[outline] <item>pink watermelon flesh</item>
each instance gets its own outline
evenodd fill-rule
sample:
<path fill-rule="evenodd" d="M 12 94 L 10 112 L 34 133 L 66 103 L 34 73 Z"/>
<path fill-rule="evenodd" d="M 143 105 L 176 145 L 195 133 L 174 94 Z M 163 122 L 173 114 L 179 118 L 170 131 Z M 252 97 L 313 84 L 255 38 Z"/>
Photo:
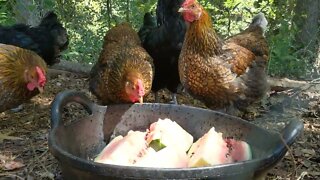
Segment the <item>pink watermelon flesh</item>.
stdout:
<path fill-rule="evenodd" d="M 141 158 L 136 161 L 138 162 L 133 165 L 135 166 L 145 167 L 166 168 L 186 168 L 188 164 L 188 158 L 186 153 L 182 150 L 177 149 L 170 146 L 171 147 L 166 147 L 158 151 L 156 151 L 152 148 L 148 148 L 147 153 Z"/>
<path fill-rule="evenodd" d="M 222 133 L 217 133 L 214 128 L 213 126 L 209 131 L 195 142 L 191 147 L 188 153 L 188 155 L 190 158 L 188 165 L 190 167 L 198 167 L 209 166 L 227 163 L 230 163 L 231 161 L 230 157 L 228 156 L 229 150 L 227 146 L 227 143 L 224 141 L 222 137 Z"/>
<path fill-rule="evenodd" d="M 94 161 L 100 163 L 121 165 L 147 167 L 168 168 L 200 167 L 248 160 L 252 159 L 252 155 L 250 147 L 245 141 L 238 141 L 230 138 L 224 139 L 221 133 L 216 132 L 213 127 L 193 144 L 193 137 L 181 127 L 173 121 L 166 119 L 163 120 L 159 119 L 159 121 L 152 124 L 147 132 L 133 131 L 129 131 L 125 137 L 121 136 L 118 136 L 111 141 L 95 159 Z M 151 146 L 157 146 L 155 148 Z M 188 155 L 186 152 L 188 149 Z"/>
<path fill-rule="evenodd" d="M 229 148 L 229 155 L 230 155 L 233 162 L 236 162 L 250 160 L 252 159 L 252 154 L 250 146 L 244 141 L 239 141 L 232 139 L 228 139 L 230 138 L 226 139 L 225 140 Z"/>
<path fill-rule="evenodd" d="M 193 136 L 186 131 L 179 125 L 175 122 L 171 120 L 166 118 L 167 119 L 159 119 L 158 121 L 151 124 L 147 134 L 146 139 L 149 145 L 149 146 L 153 147 L 156 151 L 169 146 L 173 147 L 179 150 L 179 151 L 182 150 L 186 152 L 189 149 L 193 142 Z"/>
<path fill-rule="evenodd" d="M 112 140 L 95 159 L 94 161 L 96 162 L 108 164 L 125 165 L 129 165 L 133 164 L 136 160 L 138 158 L 144 155 L 145 152 L 147 148 L 147 144 L 145 138 L 146 133 L 145 132 L 135 131 L 129 131 L 127 135 L 125 137 L 119 136 Z"/>

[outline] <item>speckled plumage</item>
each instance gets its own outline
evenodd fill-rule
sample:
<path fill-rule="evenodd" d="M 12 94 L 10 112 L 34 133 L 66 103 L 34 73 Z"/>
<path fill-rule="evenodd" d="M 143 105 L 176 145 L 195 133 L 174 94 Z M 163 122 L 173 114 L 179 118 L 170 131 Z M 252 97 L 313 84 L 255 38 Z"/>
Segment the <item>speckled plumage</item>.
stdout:
<path fill-rule="evenodd" d="M 226 41 L 219 39 L 212 26 L 211 19 L 206 11 L 202 8 L 201 18 L 191 23 L 187 31 L 179 60 L 179 69 L 180 79 L 187 92 L 196 98 L 203 101 L 209 107 L 213 109 L 227 109 L 231 106 L 236 108 L 242 110 L 263 97 L 267 91 L 266 67 L 268 56 L 268 46 L 262 32 L 261 28 L 251 26 L 243 32 L 230 38 Z"/>
<path fill-rule="evenodd" d="M 0 112 L 16 107 L 21 104 L 27 101 L 40 92 L 36 89 L 32 91 L 27 90 L 27 82 L 25 82 L 24 74 L 25 70 L 27 70 L 38 66 L 46 72 L 46 64 L 44 60 L 39 56 L 35 53 L 31 51 L 17 47 L 9 45 L 0 44 Z"/>
<path fill-rule="evenodd" d="M 137 34 L 128 23 L 121 23 L 108 31 L 104 39 L 104 44 L 99 59 L 92 69 L 90 75 L 90 91 L 100 100 L 102 104 L 131 102 L 124 91 L 125 78 L 129 73 L 137 76 L 143 80 L 146 95 L 150 93 L 153 77 L 153 64 L 152 59 L 146 51 L 142 48 L 140 40 Z"/>

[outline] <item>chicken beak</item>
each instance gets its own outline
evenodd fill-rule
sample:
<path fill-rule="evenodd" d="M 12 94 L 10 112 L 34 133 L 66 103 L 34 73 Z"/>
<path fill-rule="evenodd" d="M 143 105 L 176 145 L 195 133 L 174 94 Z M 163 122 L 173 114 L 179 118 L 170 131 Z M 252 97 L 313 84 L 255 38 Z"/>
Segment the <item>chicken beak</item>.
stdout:
<path fill-rule="evenodd" d="M 43 87 L 38 87 L 40 86 L 37 87 L 40 93 L 43 93 L 44 89 Z"/>
<path fill-rule="evenodd" d="M 185 11 L 186 10 L 182 7 L 178 9 L 178 12 L 181 13 Z"/>
<path fill-rule="evenodd" d="M 143 97 L 142 95 L 139 99 L 139 103 L 143 103 Z"/>

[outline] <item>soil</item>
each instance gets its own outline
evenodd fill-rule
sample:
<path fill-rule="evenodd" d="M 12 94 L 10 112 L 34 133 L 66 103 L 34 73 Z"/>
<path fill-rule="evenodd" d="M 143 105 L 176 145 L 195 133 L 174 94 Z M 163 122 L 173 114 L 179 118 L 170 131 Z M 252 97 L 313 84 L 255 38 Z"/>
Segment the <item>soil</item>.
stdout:
<path fill-rule="evenodd" d="M 22 110 L 18 112 L 7 111 L 0 114 L 0 179 L 62 179 L 62 177 L 56 160 L 51 154 L 48 147 L 48 133 L 50 129 L 50 104 L 59 92 L 69 89 L 73 89 L 85 92 L 95 102 L 95 98 L 88 92 L 88 79 L 72 74 L 57 74 L 52 77 L 47 85 L 44 93 L 35 97 L 25 104 Z M 288 121 L 296 117 L 304 123 L 304 131 L 290 148 L 290 150 L 281 161 L 272 169 L 267 174 L 266 179 L 320 179 L 320 100 L 320 88 L 317 84 L 312 87 L 303 91 L 291 90 L 271 93 L 265 101 L 259 112 L 251 122 L 271 131 L 278 131 L 282 129 Z M 72 119 L 85 116 L 86 115 L 80 106 L 70 105 L 64 111 L 64 119 Z M 187 95 L 178 95 L 179 104 L 182 104 L 206 108 L 203 104 Z M 161 102 L 170 102 L 170 97 L 168 91 L 161 91 Z M 147 102 L 153 102 L 152 94 L 147 97 Z"/>

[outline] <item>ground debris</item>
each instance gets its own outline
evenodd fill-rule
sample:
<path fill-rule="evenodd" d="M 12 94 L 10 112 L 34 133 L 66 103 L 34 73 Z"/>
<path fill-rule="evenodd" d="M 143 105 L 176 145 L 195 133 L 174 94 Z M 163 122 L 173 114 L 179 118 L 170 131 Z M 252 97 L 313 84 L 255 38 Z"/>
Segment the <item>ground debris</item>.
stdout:
<path fill-rule="evenodd" d="M 2 155 L 6 157 L 12 157 L 12 161 L 17 162 L 21 162 L 21 167 L 16 164 L 17 168 L 10 171 L 0 168 L 0 177 L 19 179 L 62 179 L 60 170 L 57 161 L 50 153 L 48 148 L 47 137 L 50 127 L 50 106 L 52 101 L 57 94 L 62 91 L 71 89 L 81 91 L 86 93 L 88 97 L 96 102 L 95 98 L 88 90 L 88 79 L 71 73 L 64 73 L 60 74 L 56 72 L 48 82 L 44 93 L 33 98 L 30 102 L 25 104 L 22 111 L 15 113 L 9 111 L 0 113 L 0 125 L 1 133 L 6 135 L 2 144 L 0 136 L 0 160 Z M 278 111 L 275 114 L 271 113 L 269 118 L 253 121 L 252 122 L 264 128 L 272 130 L 278 130 L 283 128 L 287 121 L 293 117 L 298 118 L 304 122 L 304 132 L 291 147 L 292 156 L 294 157 L 296 168 L 293 175 L 293 165 L 291 156 L 287 154 L 284 159 L 268 172 L 266 179 L 279 180 L 290 179 L 294 174 L 296 179 L 320 179 L 320 117 L 320 92 L 314 90 L 318 88 L 312 88 L 305 92 L 301 92 L 297 97 L 289 99 L 295 93 L 291 91 L 278 92 L 269 97 L 264 108 L 268 112 Z M 87 115 L 82 106 L 75 104 L 69 104 L 64 110 L 63 120 L 66 124 L 78 119 Z M 190 105 L 198 107 L 205 108 L 204 104 L 185 94 L 178 94 L 178 104 Z M 166 90 L 159 91 L 160 102 L 167 103 L 171 101 L 171 94 Z M 154 97 L 152 93 L 145 98 L 146 102 L 154 102 Z"/>

